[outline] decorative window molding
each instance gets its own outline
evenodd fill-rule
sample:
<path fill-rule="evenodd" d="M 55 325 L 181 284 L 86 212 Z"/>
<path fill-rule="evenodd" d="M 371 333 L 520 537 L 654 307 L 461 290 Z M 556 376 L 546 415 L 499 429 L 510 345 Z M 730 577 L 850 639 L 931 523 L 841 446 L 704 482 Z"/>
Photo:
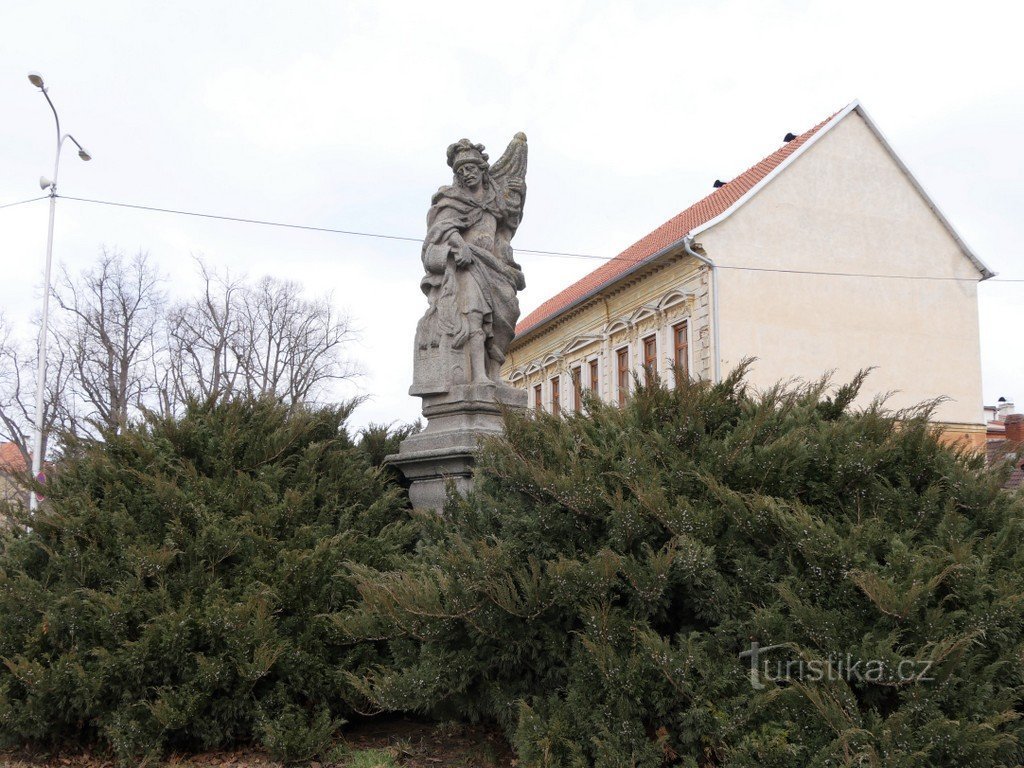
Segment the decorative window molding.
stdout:
<path fill-rule="evenodd" d="M 658 309 L 662 311 L 676 307 L 681 304 L 688 304 L 692 305 L 696 300 L 696 293 L 692 291 L 685 291 L 673 289 L 666 293 L 657 303 Z"/>
<path fill-rule="evenodd" d="M 604 330 L 604 335 L 609 337 L 617 332 L 624 331 L 628 332 L 630 330 L 631 324 L 628 318 L 619 318 L 609 323 Z"/>
<path fill-rule="evenodd" d="M 561 351 L 561 355 L 567 355 L 580 350 L 597 343 L 601 342 L 603 337 L 599 335 L 582 335 L 574 337 Z"/>
<path fill-rule="evenodd" d="M 657 317 L 660 311 L 659 306 L 655 303 L 648 303 L 635 310 L 629 315 L 628 322 L 630 326 L 634 326 L 642 321 L 652 317 Z"/>

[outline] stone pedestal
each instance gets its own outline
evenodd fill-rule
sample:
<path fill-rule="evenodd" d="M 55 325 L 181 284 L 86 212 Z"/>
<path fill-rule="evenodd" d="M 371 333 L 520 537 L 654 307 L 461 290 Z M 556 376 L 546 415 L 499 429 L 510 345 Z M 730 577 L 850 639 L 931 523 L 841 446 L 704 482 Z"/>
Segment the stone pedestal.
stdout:
<path fill-rule="evenodd" d="M 459 492 L 464 493 L 471 487 L 474 457 L 481 438 L 500 434 L 503 430 L 503 410 L 526 410 L 528 392 L 502 384 L 469 384 L 453 386 L 449 392 L 423 396 L 423 414 L 428 421 L 425 429 L 403 441 L 397 454 L 387 457 L 386 461 L 400 469 L 411 482 L 410 498 L 414 508 L 426 508 L 443 511 L 447 481 L 452 480 Z"/>

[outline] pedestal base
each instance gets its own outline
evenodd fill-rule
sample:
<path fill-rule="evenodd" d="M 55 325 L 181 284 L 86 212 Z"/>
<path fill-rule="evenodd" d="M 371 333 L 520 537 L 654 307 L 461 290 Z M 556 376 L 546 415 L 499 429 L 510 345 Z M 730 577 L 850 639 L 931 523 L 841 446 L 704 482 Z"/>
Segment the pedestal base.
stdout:
<path fill-rule="evenodd" d="M 429 422 L 423 431 L 404 440 L 397 453 L 386 458 L 386 462 L 395 466 L 411 481 L 410 500 L 415 508 L 426 508 L 442 511 L 446 496 L 446 481 L 452 481 L 457 491 L 464 494 L 472 487 L 472 473 L 476 451 L 482 438 L 499 434 L 503 431 L 503 412 L 508 409 L 526 410 L 527 392 L 501 384 L 473 384 L 456 386 L 448 393 L 423 396 L 423 414 Z"/>

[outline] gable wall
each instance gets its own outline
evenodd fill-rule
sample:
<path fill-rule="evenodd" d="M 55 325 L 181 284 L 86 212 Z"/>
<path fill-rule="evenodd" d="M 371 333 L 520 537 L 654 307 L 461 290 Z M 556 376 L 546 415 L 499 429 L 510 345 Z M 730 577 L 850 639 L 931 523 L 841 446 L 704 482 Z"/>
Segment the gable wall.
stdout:
<path fill-rule="evenodd" d="M 760 388 L 789 377 L 816 378 L 832 368 L 841 382 L 861 368 L 875 366 L 861 399 L 864 403 L 877 393 L 893 391 L 889 404 L 898 408 L 943 395 L 952 399 L 937 410 L 936 419 L 949 423 L 977 425 L 983 424 L 976 280 L 978 272 L 859 115 L 853 111 L 730 217 L 697 237 L 709 257 L 723 267 L 746 267 L 749 271 L 721 268 L 718 279 L 722 368 L 724 373 L 745 356 L 757 357 L 750 382 Z M 959 278 L 964 280 L 909 280 L 753 271 L 758 268 Z"/>

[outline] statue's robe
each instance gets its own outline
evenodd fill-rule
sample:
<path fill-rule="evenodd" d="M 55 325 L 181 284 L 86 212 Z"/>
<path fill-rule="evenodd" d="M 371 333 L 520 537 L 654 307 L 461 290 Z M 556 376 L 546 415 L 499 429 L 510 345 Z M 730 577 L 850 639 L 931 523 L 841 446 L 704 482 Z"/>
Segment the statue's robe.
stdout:
<path fill-rule="evenodd" d="M 428 298 L 429 308 L 417 327 L 413 385 L 410 395 L 447 392 L 452 384 L 466 381 L 470 374 L 463 350 L 472 332 L 483 332 L 488 357 L 498 365 L 504 361 L 520 312 L 516 292 L 526 286 L 522 270 L 514 261 L 510 243 L 521 212 L 511 208 L 490 180 L 485 179 L 482 199 L 478 201 L 467 191 L 457 186 L 443 186 L 433 197 L 427 219 L 428 229 L 421 255 L 425 271 L 420 287 Z M 461 267 L 454 262 L 458 246 L 453 240 L 458 234 L 471 246 L 472 263 Z M 480 313 L 482 327 L 476 330 L 474 313 Z"/>

